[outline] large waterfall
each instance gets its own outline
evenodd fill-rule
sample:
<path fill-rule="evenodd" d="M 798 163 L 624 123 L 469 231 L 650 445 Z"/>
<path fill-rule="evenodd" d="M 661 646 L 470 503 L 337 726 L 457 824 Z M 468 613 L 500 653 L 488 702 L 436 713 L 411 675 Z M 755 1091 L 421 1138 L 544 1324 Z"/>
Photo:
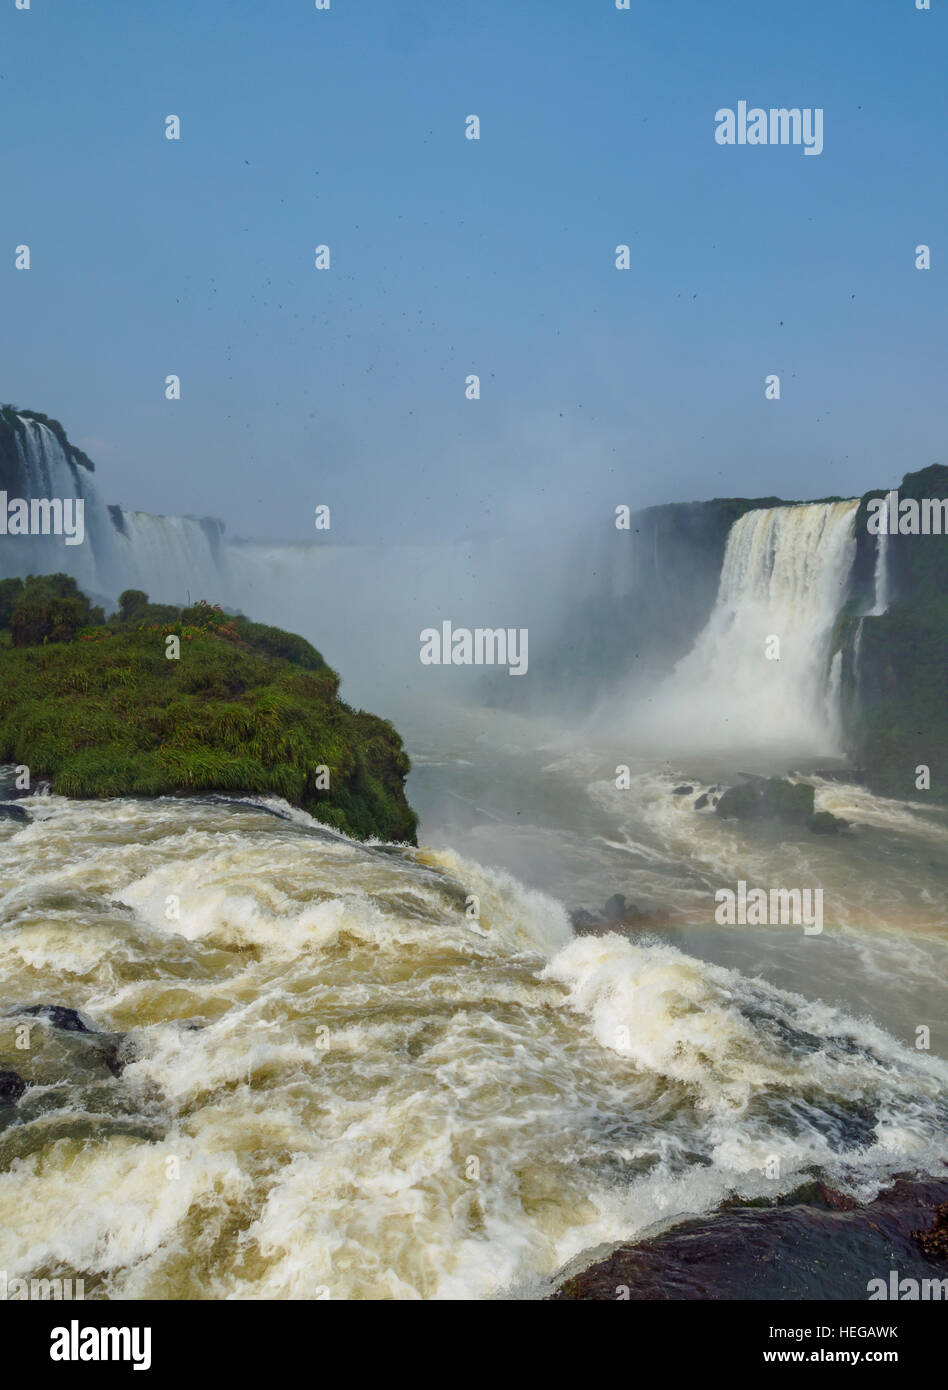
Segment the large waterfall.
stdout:
<path fill-rule="evenodd" d="M 87 468 L 70 459 L 55 432 L 43 422 L 20 415 L 15 458 L 0 470 L 0 485 L 10 496 L 84 499 L 86 540 L 80 545 L 66 545 L 63 536 L 7 536 L 0 539 L 0 577 L 56 572 L 70 573 L 91 597 L 114 601 L 125 588 L 143 589 L 154 602 L 181 603 L 203 599 L 245 612 L 254 619 L 291 629 L 309 638 L 344 675 L 346 699 L 380 708 L 387 713 L 388 698 L 403 692 L 437 698 L 450 688 L 462 689 L 469 672 L 419 666 L 419 631 L 445 619 L 472 626 L 543 626 L 539 613 L 553 607 L 542 563 L 523 562 L 524 543 L 488 538 L 466 543 L 375 546 L 335 543 L 328 538 L 297 544 L 223 539 L 223 523 L 209 519 L 154 515 L 104 503 Z M 537 574 L 534 584 L 525 581 L 523 570 Z"/>
<path fill-rule="evenodd" d="M 828 754 L 838 750 L 838 673 L 832 672 L 830 648 L 835 621 L 846 599 L 855 548 L 854 527 L 858 500 L 777 507 L 747 512 L 730 529 L 714 610 L 690 653 L 680 662 L 636 717 L 640 732 L 680 749 L 683 742 L 699 749 L 752 748 Z"/>
<path fill-rule="evenodd" d="M 660 557 L 654 531 L 642 564 L 595 564 L 584 589 L 579 566 L 569 566 L 568 590 L 549 571 L 549 553 L 524 554 L 523 544 L 498 539 L 458 545 L 368 547 L 320 541 L 304 544 L 225 542 L 220 521 L 157 516 L 104 504 L 86 467 L 68 455 L 56 433 L 44 422 L 22 416 L 12 473 L 0 480 L 12 497 L 82 497 L 85 505 L 85 542 L 69 547 L 61 536 L 5 536 L 0 547 L 0 576 L 65 570 L 93 597 L 114 599 L 125 588 L 143 588 L 155 602 L 215 601 L 308 636 L 346 676 L 346 698 L 378 703 L 381 688 L 413 699 L 444 694 L 453 681 L 466 698 L 479 698 L 463 673 L 418 667 L 418 633 L 449 618 L 457 624 L 530 627 L 532 651 L 547 638 L 547 678 L 553 670 L 562 692 L 572 673 L 560 650 L 564 629 L 573 641 L 606 599 L 609 622 L 624 609 L 636 615 L 644 588 L 653 583 Z M 835 503 L 780 506 L 748 512 L 731 526 L 712 614 L 687 655 L 655 689 L 657 662 L 638 659 L 639 642 L 630 643 L 622 677 L 630 732 L 666 749 L 761 747 L 830 753 L 838 746 L 839 669 L 832 670 L 829 647 L 835 620 L 845 600 L 855 548 L 856 500 Z M 681 593 L 694 595 L 714 577 L 697 555 L 690 569 L 686 525 L 681 536 L 669 535 L 669 566 L 685 578 Z M 585 656 L 594 666 L 600 634 L 590 628 Z M 638 665 L 651 683 L 651 696 L 631 698 L 631 686 L 642 689 Z M 885 586 L 882 552 L 877 567 L 877 608 Z M 597 693 L 618 674 L 602 670 Z M 683 614 L 664 614 L 671 628 L 681 625 Z"/>

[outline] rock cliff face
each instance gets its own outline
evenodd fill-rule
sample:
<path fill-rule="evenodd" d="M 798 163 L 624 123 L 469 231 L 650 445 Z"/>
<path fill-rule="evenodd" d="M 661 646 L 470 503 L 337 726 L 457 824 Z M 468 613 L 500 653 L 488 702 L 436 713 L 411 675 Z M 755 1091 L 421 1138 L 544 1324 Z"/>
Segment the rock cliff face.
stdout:
<path fill-rule="evenodd" d="M 857 520 L 857 556 L 854 564 L 853 597 L 838 625 L 838 643 L 843 655 L 843 716 L 850 756 L 865 770 L 868 784 L 874 789 L 895 796 L 917 797 L 920 791 L 941 801 L 948 800 L 948 534 L 899 534 L 874 537 L 868 529 L 869 502 L 887 495 L 879 489 L 862 497 Z M 934 466 L 905 476 L 897 489 L 899 500 L 948 499 L 948 467 Z M 930 786 L 925 788 L 923 768 L 929 769 Z"/>

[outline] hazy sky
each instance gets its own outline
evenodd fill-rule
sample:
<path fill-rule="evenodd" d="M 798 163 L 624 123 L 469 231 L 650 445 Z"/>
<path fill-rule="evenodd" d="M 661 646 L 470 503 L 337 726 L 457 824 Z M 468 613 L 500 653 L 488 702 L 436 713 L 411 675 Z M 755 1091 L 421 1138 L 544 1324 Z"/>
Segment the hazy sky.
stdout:
<path fill-rule="evenodd" d="M 607 0 L 332 0 L 328 14 L 306 0 L 33 0 L 27 12 L 4 0 L 0 9 L 0 399 L 54 414 L 95 460 L 105 500 L 152 511 L 222 515 L 232 534 L 307 539 L 316 502 L 333 506 L 332 539 L 434 539 L 588 515 L 591 509 L 730 494 L 808 497 L 859 492 L 944 457 L 948 113 L 948 0 L 919 13 L 914 0 L 634 1 L 626 13 Z M 798 147 L 721 148 L 714 140 L 716 110 L 750 105 L 824 108 L 824 153 L 814 158 Z M 782 400 L 764 400 L 766 374 L 781 374 Z M 915 270 L 917 244 L 932 245 L 932 270 Z M 164 400 L 167 374 L 181 376 L 182 400 Z M 329 243 L 332 269 L 314 269 L 314 247 Z M 14 269 L 14 247 L 30 245 L 32 269 Z M 467 374 L 481 375 L 482 399 L 465 399 Z M 631 246 L 631 270 L 615 270 L 617 244 Z M 164 138 L 168 114 L 181 117 L 181 140 Z M 481 140 L 465 139 L 467 115 L 480 116 Z"/>

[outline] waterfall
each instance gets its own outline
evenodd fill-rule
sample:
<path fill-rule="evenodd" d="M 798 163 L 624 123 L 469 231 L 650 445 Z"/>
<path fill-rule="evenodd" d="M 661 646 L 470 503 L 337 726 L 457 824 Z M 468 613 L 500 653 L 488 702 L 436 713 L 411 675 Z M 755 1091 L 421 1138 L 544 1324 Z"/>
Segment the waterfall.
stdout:
<path fill-rule="evenodd" d="M 633 733 L 677 749 L 690 739 L 697 747 L 780 746 L 826 754 L 839 744 L 839 671 L 830 671 L 832 629 L 846 596 L 854 549 L 855 501 L 776 507 L 746 512 L 730 529 L 722 565 L 709 544 L 695 543 L 714 527 L 703 525 L 700 503 L 669 521 L 663 540 L 652 516 L 642 545 L 616 544 L 616 536 L 589 560 L 587 538 L 577 541 L 578 561 L 564 568 L 569 584 L 550 578 L 548 541 L 532 554 L 502 538 L 459 545 L 391 546 L 225 542 L 220 521 L 160 516 L 104 504 L 78 451 L 69 450 L 47 424 L 21 416 L 0 484 L 13 496 L 83 497 L 86 541 L 70 548 L 59 536 L 5 536 L 0 547 L 0 576 L 66 571 L 94 598 L 114 601 L 124 588 L 141 588 L 156 602 L 182 603 L 204 598 L 308 636 L 346 676 L 346 698 L 377 702 L 380 682 L 411 697 L 455 687 L 471 696 L 467 673 L 418 666 L 418 632 L 447 618 L 466 626 L 529 626 L 540 672 L 544 636 L 551 687 L 562 696 L 575 674 L 562 652 L 578 652 L 593 674 L 595 698 L 607 683 L 622 679 L 620 713 L 634 711 Z M 667 651 L 670 664 L 686 646 L 672 650 L 661 638 L 690 630 L 694 645 L 655 690 L 654 671 Z M 885 601 L 886 568 L 882 537 L 877 557 L 876 612 Z M 717 585 L 711 617 L 706 594 Z M 651 698 L 632 695 L 648 684 Z"/>
<path fill-rule="evenodd" d="M 116 546 L 122 588 L 133 587 L 144 590 L 155 602 L 185 602 L 189 595 L 192 602 L 202 598 L 211 603 L 219 601 L 229 587 L 226 549 L 222 543 L 223 524 L 207 519 L 157 516 L 142 512 L 114 509 L 113 516 Z"/>
<path fill-rule="evenodd" d="M 0 481 L 9 498 L 83 499 L 85 539 L 81 545 L 66 545 L 63 535 L 6 535 L 0 545 L 0 577 L 59 571 L 72 574 L 81 586 L 101 593 L 97 554 L 107 537 L 108 515 L 102 506 L 88 470 L 69 457 L 56 434 L 46 423 L 26 417 L 17 417 L 22 428 L 13 437 L 15 455 L 11 476 L 4 476 Z"/>
<path fill-rule="evenodd" d="M 876 538 L 876 597 L 870 617 L 880 617 L 888 608 L 888 531 L 881 531 Z"/>
<path fill-rule="evenodd" d="M 69 455 L 50 426 L 27 416 L 17 416 L 21 429 L 14 435 L 15 457 L 11 476 L 5 474 L 0 483 L 11 498 L 81 498 L 84 504 L 85 538 L 81 545 L 68 546 L 60 535 L 5 536 L 0 547 L 0 577 L 57 572 L 70 574 L 84 591 L 97 598 L 116 598 L 123 588 L 143 588 L 154 601 L 179 602 L 204 597 L 213 602 L 226 586 L 226 561 L 221 539 L 223 524 L 207 519 L 156 516 L 104 504 L 88 469 Z"/>
<path fill-rule="evenodd" d="M 858 500 L 833 503 L 782 506 L 745 513 L 730 530 L 714 609 L 693 648 L 652 695 L 649 708 L 636 714 L 638 732 L 679 747 L 690 742 L 696 748 L 761 748 L 827 755 L 839 746 L 839 672 L 831 672 L 830 648 L 835 620 L 846 598 L 855 547 L 854 526 Z"/>
<path fill-rule="evenodd" d="M 467 542 L 392 546 L 342 545 L 323 540 L 296 544 L 225 540 L 221 521 L 154 514 L 104 504 L 88 467 L 68 456 L 56 433 L 44 424 L 22 415 L 13 442 L 0 457 L 0 486 L 11 497 L 83 497 L 86 535 L 82 545 L 66 546 L 62 536 L 0 536 L 0 577 L 57 572 L 69 573 L 92 599 L 113 605 L 123 589 L 143 589 L 154 602 L 181 603 L 203 599 L 243 611 L 255 619 L 298 632 L 316 644 L 329 661 L 345 673 L 346 698 L 378 706 L 379 686 L 409 690 L 423 677 L 423 691 L 433 696 L 450 685 L 460 690 L 471 685 L 465 670 L 421 668 L 419 661 L 419 632 L 447 618 L 459 624 L 501 626 L 535 624 L 550 605 L 550 581 L 542 561 L 523 565 L 524 545 L 499 538 Z M 521 566 L 535 576 L 532 598 L 524 586 Z"/>
<path fill-rule="evenodd" d="M 862 676 L 860 658 L 863 634 L 864 618 L 858 620 L 853 646 L 852 659 L 853 687 L 853 697 L 854 705 L 857 710 L 860 708 L 862 695 Z"/>

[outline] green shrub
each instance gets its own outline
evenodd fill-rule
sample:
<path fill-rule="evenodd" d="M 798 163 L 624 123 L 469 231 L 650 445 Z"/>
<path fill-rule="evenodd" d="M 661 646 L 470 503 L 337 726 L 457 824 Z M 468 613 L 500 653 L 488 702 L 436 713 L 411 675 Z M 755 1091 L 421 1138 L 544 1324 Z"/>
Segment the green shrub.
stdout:
<path fill-rule="evenodd" d="M 16 578 L 9 578 L 0 581 L 0 629 L 8 629 L 10 625 L 13 611 L 22 596 L 24 588 L 22 579 Z"/>
<path fill-rule="evenodd" d="M 12 606 L 10 621 L 13 645 L 19 647 L 72 640 L 82 627 L 104 620 L 102 610 L 91 606 L 86 596 L 79 591 L 75 579 L 62 573 L 46 576 L 28 576 Z"/>

